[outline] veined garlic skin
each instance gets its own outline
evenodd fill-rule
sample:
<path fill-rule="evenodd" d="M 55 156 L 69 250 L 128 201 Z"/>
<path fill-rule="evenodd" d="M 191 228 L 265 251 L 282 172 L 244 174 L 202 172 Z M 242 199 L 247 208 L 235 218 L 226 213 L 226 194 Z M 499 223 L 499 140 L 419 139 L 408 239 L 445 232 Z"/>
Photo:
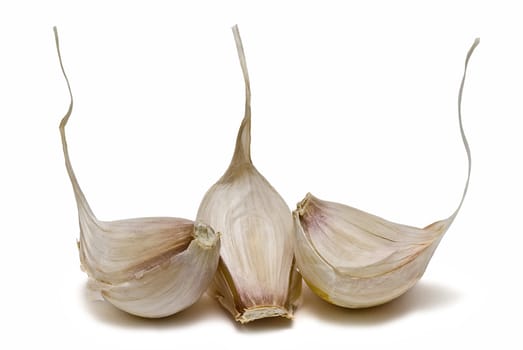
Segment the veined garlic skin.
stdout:
<path fill-rule="evenodd" d="M 393 223 L 354 208 L 336 203 L 323 201 L 309 194 L 298 204 L 298 208 L 294 213 L 296 240 L 296 259 L 301 273 L 306 282 L 317 295 L 334 304 L 346 307 L 357 308 L 373 306 L 385 303 L 401 295 L 409 289 L 421 278 L 432 255 L 444 233 L 450 225 L 450 221 L 445 220 L 437 222 L 423 229 Z"/>
<path fill-rule="evenodd" d="M 293 213 L 295 238 L 295 253 L 297 265 L 305 281 L 316 294 L 330 303 L 349 308 L 361 308 L 380 305 L 398 297 L 411 288 L 422 276 L 434 252 L 443 236 L 457 215 L 466 195 L 470 178 L 471 162 L 470 150 L 463 130 L 461 114 L 461 102 L 467 67 L 470 56 L 480 41 L 476 38 L 466 57 L 465 70 L 461 84 L 458 99 L 458 114 L 461 134 L 468 158 L 468 176 L 460 204 L 453 214 L 446 219 L 438 221 L 422 229 L 394 223 L 346 205 L 320 200 L 309 193 Z"/>
<path fill-rule="evenodd" d="M 208 288 L 216 270 L 219 257 L 219 242 L 218 235 L 208 225 L 196 224 L 188 220 L 175 218 L 142 218 L 108 222 L 88 223 L 89 219 L 84 213 L 80 213 L 81 235 L 79 245 L 82 267 L 90 278 L 90 285 L 100 292 L 104 299 L 123 311 L 139 316 L 151 318 L 165 317 L 176 313 L 194 304 Z"/>
<path fill-rule="evenodd" d="M 188 307 L 196 302 L 210 285 L 218 265 L 220 244 L 219 235 L 210 226 L 185 219 L 163 217 L 139 218 L 107 222 L 98 220 L 93 213 L 78 183 L 70 161 L 65 132 L 65 127 L 72 112 L 73 100 L 71 89 L 62 63 L 56 26 L 54 32 L 60 65 L 70 94 L 70 106 L 60 125 L 61 135 L 66 167 L 72 184 L 79 213 L 80 237 L 78 244 L 82 269 L 89 275 L 89 286 L 102 298 L 122 310 L 138 316 L 156 318 L 172 315 Z"/>
<path fill-rule="evenodd" d="M 292 216 L 290 210 L 282 198 L 253 165 L 250 156 L 251 119 L 250 100 L 250 86 L 243 48 L 237 26 L 233 29 L 246 87 L 246 100 L 245 115 L 238 133 L 234 155 L 228 169 L 219 181 L 210 188 L 202 200 L 196 219 L 207 223 L 222 233 L 221 244 L 221 259 L 211 292 L 219 301 L 238 321 L 243 323 L 266 317 L 280 316 L 291 318 L 298 305 L 301 293 L 301 278 L 295 269 L 293 259 Z"/>

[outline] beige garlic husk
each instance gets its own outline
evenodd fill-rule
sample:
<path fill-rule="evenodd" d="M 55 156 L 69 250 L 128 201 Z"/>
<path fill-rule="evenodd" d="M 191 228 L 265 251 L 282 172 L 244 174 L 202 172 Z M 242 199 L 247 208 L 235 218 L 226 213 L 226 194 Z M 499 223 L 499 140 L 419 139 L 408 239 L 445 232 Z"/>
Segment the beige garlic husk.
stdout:
<path fill-rule="evenodd" d="M 460 130 L 468 159 L 468 173 L 464 191 L 459 206 L 450 217 L 436 222 L 424 228 L 418 228 L 394 223 L 352 207 L 337 203 L 320 200 L 309 193 L 293 213 L 295 236 L 295 251 L 297 266 L 305 281 L 316 294 L 330 303 L 349 308 L 361 308 L 374 306 L 385 303 L 400 296 L 412 287 L 422 276 L 437 246 L 459 212 L 468 189 L 471 167 L 471 158 L 469 146 L 463 129 L 461 113 L 461 102 L 467 67 L 470 56 L 479 42 L 477 38 L 466 56 L 464 72 L 458 96 L 458 113 Z"/>
<path fill-rule="evenodd" d="M 98 220 L 93 213 L 78 183 L 70 161 L 65 132 L 65 127 L 72 112 L 73 98 L 69 82 L 64 69 L 60 52 L 57 30 L 54 28 L 55 37 L 60 65 L 70 94 L 70 106 L 60 125 L 60 129 L 66 168 L 73 187 L 79 215 L 80 237 L 78 244 L 81 266 L 89 278 L 89 287 L 95 294 L 95 298 L 104 299 L 116 307 L 131 314 L 144 317 L 155 318 L 172 315 L 194 304 L 207 289 L 217 269 L 220 243 L 219 234 L 208 225 L 181 218 L 159 217 L 139 218 L 106 222 Z"/>
<path fill-rule="evenodd" d="M 233 31 L 245 83 L 246 94 L 245 114 L 238 133 L 235 151 L 230 165 L 219 181 L 210 188 L 203 198 L 196 219 L 207 223 L 222 233 L 221 244 L 221 258 L 216 276 L 210 292 L 239 322 L 245 323 L 261 318 L 279 316 L 291 318 L 299 303 L 301 292 L 301 278 L 295 268 L 293 257 L 292 216 L 287 204 L 270 184 L 253 165 L 250 154 L 251 131 L 250 86 L 244 51 L 237 26 L 233 26 Z"/>

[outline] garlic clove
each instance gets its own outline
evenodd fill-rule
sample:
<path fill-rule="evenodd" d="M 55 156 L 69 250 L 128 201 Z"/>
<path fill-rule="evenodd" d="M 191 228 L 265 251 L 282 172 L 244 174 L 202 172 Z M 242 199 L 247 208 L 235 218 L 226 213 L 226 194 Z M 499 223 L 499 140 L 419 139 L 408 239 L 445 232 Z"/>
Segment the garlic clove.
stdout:
<path fill-rule="evenodd" d="M 393 223 L 354 208 L 340 204 L 321 200 L 309 194 L 298 204 L 298 208 L 294 213 L 296 257 L 300 272 L 311 289 L 322 298 L 334 304 L 346 307 L 357 308 L 379 305 L 398 297 L 412 287 L 422 275 L 441 238 L 451 223 L 449 219 L 435 223 L 423 229 Z"/>
<path fill-rule="evenodd" d="M 305 281 L 317 295 L 329 302 L 343 307 L 356 308 L 369 307 L 385 303 L 401 295 L 411 288 L 422 276 L 437 246 L 459 212 L 468 189 L 471 167 L 471 158 L 469 146 L 462 126 L 461 109 L 462 96 L 468 62 L 473 51 L 480 42 L 477 38 L 466 56 L 465 69 L 458 96 L 458 113 L 460 129 L 468 160 L 468 173 L 464 191 L 459 206 L 451 216 L 446 219 L 438 221 L 422 229 L 391 222 L 376 216 L 346 205 L 320 200 L 309 193 L 293 213 L 295 238 L 295 253 L 297 265 Z"/>
<path fill-rule="evenodd" d="M 301 292 L 301 278 L 295 269 L 293 257 L 292 218 L 290 210 L 282 198 L 253 165 L 250 154 L 251 130 L 250 85 L 243 47 L 237 26 L 233 26 L 233 31 L 245 83 L 246 95 L 245 115 L 238 132 L 235 151 L 229 167 L 219 181 L 210 188 L 202 200 L 196 219 L 207 223 L 222 233 L 221 242 L 221 259 L 211 292 L 238 322 L 245 323 L 261 318 L 279 316 L 291 318 L 299 303 Z"/>
<path fill-rule="evenodd" d="M 70 161 L 65 131 L 67 123 L 72 112 L 73 98 L 69 82 L 64 69 L 60 52 L 57 30 L 55 26 L 54 32 L 59 61 L 70 95 L 70 107 L 59 125 L 66 167 L 74 192 L 79 214 L 80 236 L 78 246 L 82 268 L 89 277 L 89 287 L 97 299 L 104 299 L 118 308 L 131 314 L 153 318 L 169 316 L 183 310 L 196 302 L 210 285 L 218 264 L 220 243 L 219 236 L 210 226 L 185 219 L 164 217 L 131 219 L 107 222 L 98 220 L 91 209 L 78 183 Z"/>
<path fill-rule="evenodd" d="M 191 241 L 185 249 L 177 253 L 169 251 L 155 256 L 153 261 L 147 261 L 134 269 L 132 276 L 121 283 L 116 283 L 107 288 L 101 287 L 101 292 L 104 298 L 117 307 L 132 314 L 147 317 L 162 317 L 171 315 L 178 312 L 195 303 L 209 286 L 215 273 L 219 256 L 219 249 L 218 236 L 209 226 L 202 224 L 191 225 Z"/>

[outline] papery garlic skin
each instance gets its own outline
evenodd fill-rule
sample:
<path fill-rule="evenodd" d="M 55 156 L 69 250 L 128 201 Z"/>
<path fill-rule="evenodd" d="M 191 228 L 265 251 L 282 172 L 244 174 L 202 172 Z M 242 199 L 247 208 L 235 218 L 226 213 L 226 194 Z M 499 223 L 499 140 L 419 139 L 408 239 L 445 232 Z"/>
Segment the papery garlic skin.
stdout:
<path fill-rule="evenodd" d="M 246 169 L 229 181 L 220 181 L 208 191 L 201 204 L 197 219 L 209 223 L 222 232 L 221 247 L 221 260 L 212 292 L 237 320 L 243 323 L 260 318 L 275 316 L 292 318 L 300 292 L 295 290 L 301 287 L 301 279 L 295 270 L 293 262 L 292 229 L 292 217 L 289 209 L 277 193 L 256 169 Z"/>
<path fill-rule="evenodd" d="M 131 314 L 143 317 L 156 318 L 172 315 L 188 307 L 196 302 L 210 285 L 218 265 L 220 244 L 219 235 L 210 226 L 185 219 L 163 217 L 139 218 L 107 222 L 98 220 L 91 209 L 78 183 L 70 161 L 65 131 L 66 125 L 72 112 L 73 98 L 69 82 L 62 64 L 57 31 L 55 26 L 54 31 L 60 65 L 70 94 L 70 106 L 60 125 L 60 130 L 66 167 L 74 192 L 79 214 L 80 236 L 78 246 L 82 269 L 89 275 L 89 286 L 96 294 L 99 299 L 104 299 L 118 308 Z"/>
<path fill-rule="evenodd" d="M 296 245 L 296 259 L 299 270 L 306 282 L 315 293 L 324 299 L 336 305 L 353 308 L 369 307 L 385 303 L 401 295 L 409 289 L 421 278 L 432 255 L 444 233 L 450 225 L 450 221 L 445 220 L 435 223 L 424 229 L 420 229 L 393 223 L 351 207 L 336 203 L 323 201 L 308 194 L 294 213 Z"/>
<path fill-rule="evenodd" d="M 132 271 L 133 275 L 121 283 L 116 283 L 108 287 L 101 285 L 100 289 L 104 298 L 115 306 L 130 313 L 145 317 L 165 317 L 176 313 L 194 304 L 201 296 L 209 286 L 214 276 L 219 258 L 219 236 L 209 226 L 202 224 L 191 224 L 192 238 L 187 248 L 178 253 L 168 251 L 160 253 L 151 261 L 146 261 Z M 176 219 L 169 222 L 171 229 L 176 228 Z"/>
<path fill-rule="evenodd" d="M 337 203 L 320 200 L 309 193 L 298 205 L 294 213 L 295 253 L 297 265 L 304 280 L 317 295 L 330 303 L 349 308 L 361 308 L 379 305 L 399 297 L 413 286 L 422 276 L 437 246 L 459 212 L 468 189 L 471 167 L 471 158 L 469 146 L 463 130 L 461 114 L 461 101 L 468 62 L 473 51 L 479 43 L 479 39 L 475 40 L 466 57 L 465 70 L 461 84 L 458 99 L 458 115 L 461 134 L 468 158 L 468 173 L 465 187 L 459 206 L 451 216 L 446 219 L 438 221 L 422 229 L 394 223 L 352 207 Z"/>
<path fill-rule="evenodd" d="M 250 136 L 251 120 L 249 79 L 242 45 L 237 26 L 233 30 L 246 87 L 246 102 L 245 115 L 238 133 L 235 152 L 229 167 L 221 179 L 208 190 L 201 203 L 196 219 L 207 223 L 222 233 L 221 246 L 221 259 L 211 292 L 228 311 L 239 321 L 243 323 L 266 317 L 280 316 L 291 318 L 298 305 L 301 293 L 301 278 L 295 269 L 293 259 L 292 216 L 290 210 L 282 198 L 253 165 L 250 156 Z"/>

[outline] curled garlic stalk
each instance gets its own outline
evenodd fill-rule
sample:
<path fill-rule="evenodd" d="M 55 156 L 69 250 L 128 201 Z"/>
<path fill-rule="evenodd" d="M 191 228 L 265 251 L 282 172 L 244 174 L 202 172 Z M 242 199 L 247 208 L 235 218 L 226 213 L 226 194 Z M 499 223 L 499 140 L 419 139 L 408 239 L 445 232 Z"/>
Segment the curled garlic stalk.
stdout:
<path fill-rule="evenodd" d="M 250 154 L 251 128 L 250 83 L 242 44 L 237 26 L 233 26 L 233 32 L 245 83 L 246 97 L 245 114 L 238 133 L 235 150 L 231 163 L 222 177 L 206 193 L 201 203 L 196 219 L 207 223 L 222 233 L 221 244 L 221 258 L 216 276 L 212 285 L 212 293 L 227 310 L 239 321 L 243 323 L 266 317 L 280 316 L 291 318 L 298 304 L 301 291 L 301 279 L 294 266 L 293 256 L 292 219 L 290 210 L 282 198 L 253 165 Z"/>
<path fill-rule="evenodd" d="M 471 169 L 471 158 L 469 146 L 463 129 L 461 113 L 461 102 L 467 67 L 471 55 L 479 42 L 477 38 L 466 56 L 464 72 L 458 95 L 458 116 L 461 135 L 468 159 L 468 174 L 462 197 L 458 207 L 450 217 L 436 222 L 422 229 L 394 223 L 346 205 L 320 200 L 309 193 L 293 213 L 295 234 L 295 252 L 298 268 L 304 279 L 314 292 L 326 301 L 343 307 L 360 308 L 373 306 L 385 303 L 401 295 L 411 288 L 422 276 L 437 246 L 459 212 L 468 189 Z"/>
<path fill-rule="evenodd" d="M 82 269 L 89 275 L 90 285 L 99 295 L 119 309 L 138 316 L 154 318 L 172 315 L 188 307 L 197 301 L 208 287 L 215 273 L 219 259 L 219 234 L 205 224 L 179 218 L 157 217 L 131 219 L 107 222 L 98 220 L 91 209 L 78 183 L 70 161 L 65 131 L 65 127 L 72 112 L 73 100 L 70 84 L 64 69 L 61 56 L 56 26 L 54 32 L 60 66 L 68 87 L 70 98 L 69 109 L 59 124 L 66 168 L 73 188 L 79 214 L 80 234 L 78 245 Z"/>

